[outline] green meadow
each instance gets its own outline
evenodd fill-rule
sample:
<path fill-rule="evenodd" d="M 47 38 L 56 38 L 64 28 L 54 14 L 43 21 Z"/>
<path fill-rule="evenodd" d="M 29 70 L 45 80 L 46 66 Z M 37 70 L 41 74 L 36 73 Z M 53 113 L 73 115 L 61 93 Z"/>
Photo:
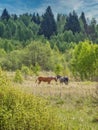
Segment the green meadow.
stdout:
<path fill-rule="evenodd" d="M 4 73 L 2 70 L 0 73 L 0 130 L 97 130 L 98 128 L 98 93 L 97 82 L 92 82 L 88 81 L 82 82 L 78 82 L 70 81 L 68 85 L 62 84 L 53 81 L 49 84 L 42 82 L 41 84 L 35 83 L 37 76 L 28 77 L 28 79 L 24 79 L 23 83 L 18 83 L 13 81 L 15 75 L 11 73 Z"/>

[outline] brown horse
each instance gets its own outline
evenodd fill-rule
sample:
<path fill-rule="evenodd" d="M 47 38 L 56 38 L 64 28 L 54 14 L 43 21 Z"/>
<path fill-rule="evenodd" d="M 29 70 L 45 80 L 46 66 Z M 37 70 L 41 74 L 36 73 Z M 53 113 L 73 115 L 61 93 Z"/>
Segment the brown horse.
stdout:
<path fill-rule="evenodd" d="M 43 82 L 47 82 L 49 85 L 51 81 L 54 80 L 57 82 L 57 78 L 55 77 L 38 77 L 36 81 L 36 82 L 39 81 L 38 84 L 40 84 L 43 80 Z"/>

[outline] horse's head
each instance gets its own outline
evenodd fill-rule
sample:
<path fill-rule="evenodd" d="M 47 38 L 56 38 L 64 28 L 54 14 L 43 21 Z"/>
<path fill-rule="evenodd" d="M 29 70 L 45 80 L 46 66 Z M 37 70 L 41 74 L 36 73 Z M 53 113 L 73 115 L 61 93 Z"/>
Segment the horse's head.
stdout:
<path fill-rule="evenodd" d="M 57 77 L 51 77 L 51 78 L 57 82 Z"/>
<path fill-rule="evenodd" d="M 62 77 L 63 76 L 57 75 L 56 78 L 58 79 Z"/>

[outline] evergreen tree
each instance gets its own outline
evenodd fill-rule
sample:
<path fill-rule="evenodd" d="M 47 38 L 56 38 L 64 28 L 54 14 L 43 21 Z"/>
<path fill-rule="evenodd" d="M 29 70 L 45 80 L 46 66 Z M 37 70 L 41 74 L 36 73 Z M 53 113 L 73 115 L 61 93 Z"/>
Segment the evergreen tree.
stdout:
<path fill-rule="evenodd" d="M 4 32 L 5 28 L 5 26 L 1 21 L 0 24 L 0 37 L 3 37 Z"/>
<path fill-rule="evenodd" d="M 40 23 L 40 17 L 38 13 L 37 12 L 36 16 L 34 12 L 31 20 L 32 21 L 37 24 L 39 25 Z"/>
<path fill-rule="evenodd" d="M 40 17 L 38 13 L 37 12 L 36 19 L 36 23 L 39 24 L 40 24 Z"/>
<path fill-rule="evenodd" d="M 18 16 L 16 14 L 12 14 L 11 17 L 14 21 L 18 19 Z"/>
<path fill-rule="evenodd" d="M 2 13 L 1 18 L 3 20 L 7 20 L 8 21 L 10 17 L 10 16 L 7 10 L 5 9 L 7 8 L 5 8 Z"/>
<path fill-rule="evenodd" d="M 14 19 L 15 20 L 19 19 L 18 18 L 16 14 L 13 15 Z"/>
<path fill-rule="evenodd" d="M 49 5 L 48 8 L 46 10 L 45 14 L 43 16 L 43 20 L 42 20 L 39 32 L 39 34 L 42 34 L 49 39 L 50 39 L 50 37 L 54 34 L 56 34 L 57 30 L 56 24 L 53 13 L 52 12 L 51 8 Z"/>
<path fill-rule="evenodd" d="M 36 23 L 36 17 L 34 12 L 31 20 L 32 21 L 35 23 Z"/>
<path fill-rule="evenodd" d="M 88 24 L 87 24 L 84 12 L 82 12 L 80 18 L 82 20 L 85 32 L 86 33 L 88 33 Z"/>
<path fill-rule="evenodd" d="M 93 41 L 94 43 L 95 41 L 98 36 L 97 32 L 96 31 L 96 22 L 95 18 L 92 18 L 90 25 L 88 27 L 88 33 L 89 39 Z"/>
<path fill-rule="evenodd" d="M 78 18 L 78 17 L 75 11 L 74 10 L 72 15 L 71 12 L 67 18 L 66 17 L 66 22 L 64 27 L 64 31 L 67 30 L 71 30 L 73 33 L 74 35 L 76 32 L 80 32 L 81 31 L 80 24 Z"/>

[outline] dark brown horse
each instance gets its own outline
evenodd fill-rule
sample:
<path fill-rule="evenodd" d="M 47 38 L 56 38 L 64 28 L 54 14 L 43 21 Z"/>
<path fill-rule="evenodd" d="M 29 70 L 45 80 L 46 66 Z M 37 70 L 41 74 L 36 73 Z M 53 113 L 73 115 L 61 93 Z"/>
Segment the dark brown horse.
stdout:
<path fill-rule="evenodd" d="M 43 82 L 47 82 L 49 85 L 51 81 L 54 80 L 57 82 L 57 77 L 38 77 L 36 81 L 36 82 L 39 81 L 38 84 L 40 84 L 43 80 Z"/>

